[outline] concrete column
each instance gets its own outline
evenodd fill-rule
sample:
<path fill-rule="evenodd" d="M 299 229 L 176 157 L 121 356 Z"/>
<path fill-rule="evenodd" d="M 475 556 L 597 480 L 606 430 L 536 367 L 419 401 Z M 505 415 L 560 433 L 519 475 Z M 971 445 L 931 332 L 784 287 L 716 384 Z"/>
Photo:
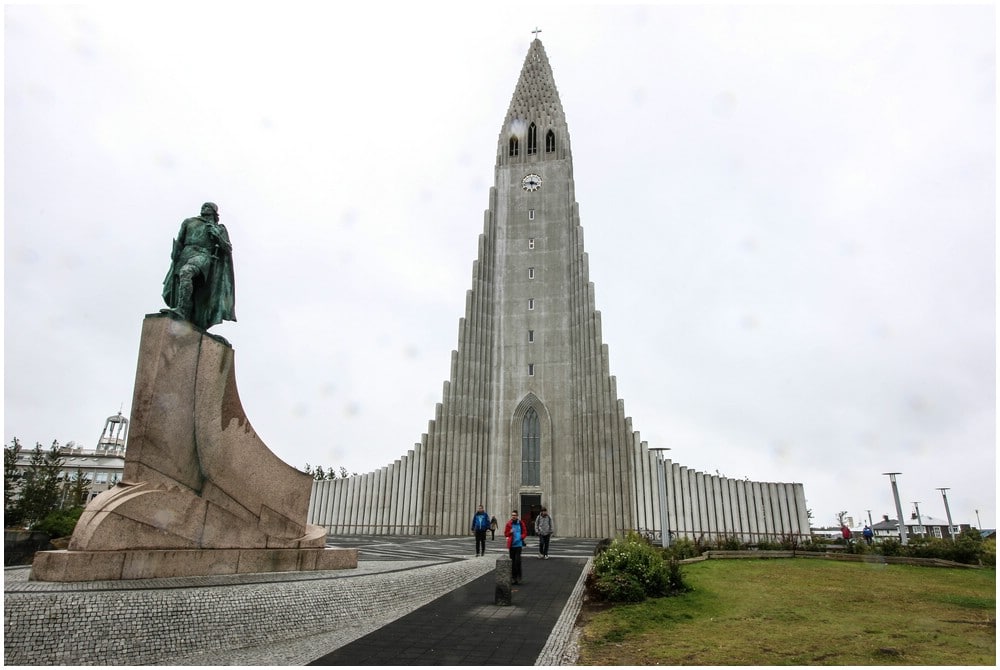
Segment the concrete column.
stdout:
<path fill-rule="evenodd" d="M 736 485 L 736 502 L 740 517 L 740 532 L 744 542 L 752 542 L 753 538 L 752 531 L 750 527 L 750 519 L 753 515 L 752 510 L 750 508 L 753 503 L 753 497 L 748 490 L 747 481 L 742 479 L 733 480 Z"/>
<path fill-rule="evenodd" d="M 780 515 L 780 532 L 784 535 L 792 535 L 789 513 L 787 495 L 785 487 L 783 483 L 777 483 L 775 486 L 778 503 L 778 511 Z"/>
<path fill-rule="evenodd" d="M 330 518 L 333 511 L 333 507 L 331 503 L 331 493 L 334 489 L 335 480 L 325 480 L 321 482 L 319 481 L 313 481 L 313 497 L 311 501 L 311 506 L 314 506 L 317 519 L 314 523 L 326 527 L 330 524 Z"/>
<path fill-rule="evenodd" d="M 807 507 L 804 492 L 804 486 L 801 484 L 793 484 L 794 490 L 794 495 L 796 511 L 798 516 L 798 523 L 799 533 L 807 535 L 811 533 Z"/>
<path fill-rule="evenodd" d="M 678 499 L 679 465 L 667 459 L 664 464 L 665 471 L 666 493 L 666 509 L 661 512 L 664 516 L 666 525 L 670 530 L 674 532 L 674 538 L 680 538 L 681 523 L 678 519 L 682 517 L 678 514 L 679 508 Z"/>
<path fill-rule="evenodd" d="M 756 541 L 764 529 L 761 523 L 759 513 L 760 497 L 759 486 L 755 490 L 754 482 L 744 480 L 742 483 L 745 490 L 747 511 L 747 529 L 749 536 L 753 539 L 750 541 Z"/>
<path fill-rule="evenodd" d="M 343 527 L 351 513 L 349 492 L 350 494 L 352 478 L 338 480 L 330 501 L 331 507 L 330 523 L 332 528 L 331 532 L 341 534 L 345 532 Z"/>
<path fill-rule="evenodd" d="M 759 486 L 761 493 L 760 504 L 759 508 L 761 512 L 761 531 L 765 534 L 767 541 L 773 541 L 775 537 L 774 516 L 771 509 L 771 492 L 768 483 L 755 482 L 755 486 Z"/>
<path fill-rule="evenodd" d="M 720 520 L 722 509 L 722 501 L 721 492 L 719 488 L 719 477 L 716 475 L 706 475 L 706 480 L 709 504 L 709 513 L 710 529 L 713 539 L 717 539 L 723 535 L 723 525 Z"/>
<path fill-rule="evenodd" d="M 364 521 L 364 527 L 363 529 L 365 533 L 374 534 L 376 530 L 375 526 L 377 522 L 377 512 L 379 501 L 379 490 L 378 486 L 381 469 L 373 471 L 368 478 L 367 476 L 366 487 Z"/>
<path fill-rule="evenodd" d="M 722 504 L 722 529 L 724 534 L 728 537 L 733 535 L 735 531 L 735 527 L 733 521 L 731 493 L 731 480 L 727 477 L 720 477 L 720 488 Z"/>
<path fill-rule="evenodd" d="M 414 465 L 411 476 L 412 477 L 410 499 L 410 523 L 414 525 L 412 533 L 418 535 L 422 534 L 426 531 L 421 525 L 426 523 L 423 507 L 424 503 L 423 492 L 425 484 L 426 449 L 425 442 L 415 443 L 414 450 Z"/>
<path fill-rule="evenodd" d="M 688 475 L 688 469 L 684 466 L 679 467 L 680 488 L 679 486 L 681 509 L 679 516 L 680 526 L 683 530 L 684 536 L 690 539 L 694 539 L 692 505 L 692 492 L 690 484 L 690 479 Z"/>
<path fill-rule="evenodd" d="M 400 508 L 402 499 L 401 490 L 401 477 L 403 466 L 403 459 L 396 459 L 390 466 L 391 475 L 387 489 L 388 496 L 389 516 L 389 527 L 388 532 L 392 534 L 398 534 L 400 531 Z"/>
<path fill-rule="evenodd" d="M 439 533 L 448 534 L 455 534 L 454 526 L 455 470 L 457 463 L 457 457 L 453 427 L 453 418 L 451 414 L 453 403 L 452 385 L 450 381 L 444 381 L 443 408 L 438 428 L 441 439 L 439 445 L 442 455 L 441 479 L 443 483 L 438 498 L 438 505 L 440 525 Z M 451 374 L 450 379 L 454 379 L 457 357 L 456 351 L 452 351 L 451 362 Z"/>
<path fill-rule="evenodd" d="M 705 536 L 708 531 L 707 526 L 707 504 L 705 486 L 705 476 L 703 472 L 698 471 L 693 473 L 693 483 L 696 493 L 697 514 L 696 519 L 697 535 L 700 537 Z"/>

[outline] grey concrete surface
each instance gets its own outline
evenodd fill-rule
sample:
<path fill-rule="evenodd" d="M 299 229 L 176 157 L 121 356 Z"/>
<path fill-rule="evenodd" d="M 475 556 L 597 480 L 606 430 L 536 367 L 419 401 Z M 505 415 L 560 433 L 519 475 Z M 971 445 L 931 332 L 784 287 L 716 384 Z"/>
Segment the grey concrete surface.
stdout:
<path fill-rule="evenodd" d="M 473 538 L 375 537 L 337 538 L 336 545 L 359 547 L 359 567 L 353 570 L 153 579 L 108 582 L 66 583 L 29 582 L 26 566 L 4 570 L 4 662 L 11 665 L 304 665 L 348 644 L 493 571 L 497 557 L 505 555 L 502 538 L 487 543 L 487 556 L 475 558 Z M 551 555 L 590 558 L 594 542 L 554 538 Z M 561 655 L 572 628 L 575 613 L 568 625 L 561 619 L 553 629 L 561 639 L 547 643 L 549 660 Z"/>

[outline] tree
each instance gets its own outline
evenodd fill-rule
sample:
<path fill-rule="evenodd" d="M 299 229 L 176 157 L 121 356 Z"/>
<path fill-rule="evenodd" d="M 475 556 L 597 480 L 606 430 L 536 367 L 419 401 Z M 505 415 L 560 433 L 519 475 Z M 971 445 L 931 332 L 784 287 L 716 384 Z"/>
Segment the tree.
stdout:
<path fill-rule="evenodd" d="M 849 512 L 845 511 L 838 511 L 836 515 L 838 527 L 842 527 L 846 525 L 845 520 Z"/>
<path fill-rule="evenodd" d="M 321 466 L 317 466 L 315 470 L 307 463 L 303 471 L 307 474 L 311 475 L 315 480 L 320 481 L 328 479 L 334 479 L 341 478 L 345 479 L 353 476 L 357 476 L 357 472 L 349 473 L 345 467 L 340 466 L 338 471 L 331 467 L 325 469 Z"/>
<path fill-rule="evenodd" d="M 64 507 L 81 507 L 85 505 L 89 499 L 91 484 L 90 480 L 84 476 L 82 469 L 78 468 L 71 478 L 65 481 L 63 487 L 63 494 L 62 498 Z"/>
<path fill-rule="evenodd" d="M 62 470 L 64 462 L 57 441 L 48 451 L 44 451 L 38 442 L 33 450 L 27 467 L 23 473 L 19 497 L 14 504 L 16 516 L 23 525 L 29 528 L 38 523 L 52 511 L 59 508 L 62 491 Z"/>
<path fill-rule="evenodd" d="M 20 518 L 15 518 L 14 504 L 22 477 L 22 473 L 17 469 L 17 460 L 22 447 L 18 439 L 14 437 L 10 446 L 4 446 L 4 505 L 5 525 L 15 526 L 20 523 Z"/>

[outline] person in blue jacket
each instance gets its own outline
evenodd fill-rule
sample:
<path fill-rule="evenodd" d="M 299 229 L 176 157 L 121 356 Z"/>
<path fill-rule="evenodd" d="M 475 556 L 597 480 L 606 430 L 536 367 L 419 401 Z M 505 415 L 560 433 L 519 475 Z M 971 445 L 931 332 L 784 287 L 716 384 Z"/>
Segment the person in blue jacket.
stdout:
<path fill-rule="evenodd" d="M 480 504 L 472 520 L 471 529 L 475 533 L 476 549 L 476 556 L 485 556 L 486 534 L 490 527 L 490 516 L 484 511 L 484 506 Z"/>
<path fill-rule="evenodd" d="M 506 524 L 504 533 L 507 538 L 507 544 L 512 565 L 512 584 L 520 584 L 522 577 L 521 554 L 525 543 L 524 541 L 527 535 L 527 529 L 523 521 L 518 518 L 518 511 L 513 509 L 510 520 Z"/>

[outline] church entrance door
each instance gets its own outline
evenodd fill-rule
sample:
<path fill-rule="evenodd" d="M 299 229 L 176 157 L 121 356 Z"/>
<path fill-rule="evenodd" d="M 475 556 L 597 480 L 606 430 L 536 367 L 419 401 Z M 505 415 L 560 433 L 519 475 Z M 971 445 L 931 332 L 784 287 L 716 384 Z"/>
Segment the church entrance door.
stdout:
<path fill-rule="evenodd" d="M 541 495 L 535 494 L 521 494 L 520 498 L 521 502 L 521 518 L 525 523 L 529 535 L 534 535 L 534 522 L 541 509 Z"/>

